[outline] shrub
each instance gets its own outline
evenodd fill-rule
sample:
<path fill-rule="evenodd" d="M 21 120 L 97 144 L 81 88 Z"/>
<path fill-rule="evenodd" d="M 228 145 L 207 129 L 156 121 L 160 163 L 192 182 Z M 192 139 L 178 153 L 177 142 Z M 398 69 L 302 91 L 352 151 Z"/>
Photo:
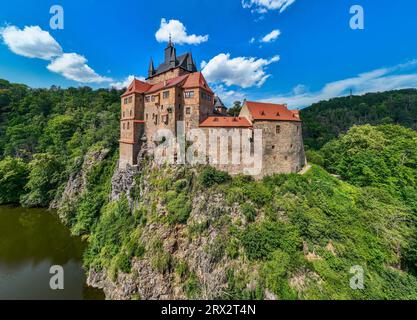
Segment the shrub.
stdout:
<path fill-rule="evenodd" d="M 193 271 L 191 274 L 184 284 L 184 290 L 186 294 L 187 298 L 192 299 L 196 297 L 197 297 L 201 290 L 200 288 L 200 284 L 197 276 Z"/>
<path fill-rule="evenodd" d="M 174 184 L 174 188 L 177 193 L 179 193 L 183 191 L 187 186 L 187 180 L 183 179 L 181 179 L 177 181 Z"/>
<path fill-rule="evenodd" d="M 249 225 L 242 235 L 241 240 L 247 255 L 250 260 L 267 260 L 272 252 L 278 249 L 293 253 L 299 249 L 301 245 L 301 240 L 298 235 L 298 234 L 294 228 L 279 222 L 270 222 L 266 221 L 261 223 Z"/>
<path fill-rule="evenodd" d="M 239 240 L 235 238 L 231 238 L 226 248 L 226 253 L 229 258 L 234 259 L 238 258 L 239 256 Z"/>
<path fill-rule="evenodd" d="M 251 204 L 247 203 L 246 203 L 242 205 L 242 212 L 246 218 L 247 221 L 250 222 L 254 222 L 256 218 L 256 215 L 257 213 L 255 209 Z"/>
<path fill-rule="evenodd" d="M 200 175 L 200 182 L 204 187 L 208 188 L 218 184 L 222 184 L 231 181 L 231 178 L 229 174 L 225 172 L 219 171 L 212 167 L 208 167 L 204 168 Z"/>
<path fill-rule="evenodd" d="M 188 264 L 184 261 L 180 261 L 177 266 L 175 270 L 177 275 L 182 279 L 184 279 L 187 275 L 189 271 L 188 268 Z"/>
<path fill-rule="evenodd" d="M 295 299 L 297 296 L 293 289 L 289 286 L 288 281 L 288 275 L 290 268 L 290 256 L 286 253 L 280 250 L 275 250 L 271 255 L 271 260 L 265 263 L 261 271 L 261 275 L 265 282 L 266 287 L 276 294 L 280 300 L 286 300 Z"/>
<path fill-rule="evenodd" d="M 185 224 L 189 217 L 192 209 L 191 202 L 188 196 L 184 194 L 180 194 L 175 198 L 171 198 L 167 205 L 168 215 L 167 219 L 170 224 Z"/>

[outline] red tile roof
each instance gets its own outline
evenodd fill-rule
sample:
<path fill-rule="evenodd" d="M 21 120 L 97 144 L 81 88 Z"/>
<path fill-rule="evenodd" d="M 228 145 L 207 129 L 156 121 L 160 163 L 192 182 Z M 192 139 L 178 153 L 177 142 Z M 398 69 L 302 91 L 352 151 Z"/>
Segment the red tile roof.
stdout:
<path fill-rule="evenodd" d="M 194 72 L 196 73 L 189 74 L 189 75 L 186 81 L 182 87 L 185 89 L 198 88 L 202 88 L 209 92 L 209 93 L 213 93 L 213 92 L 208 85 L 202 73 L 200 72 Z"/>
<path fill-rule="evenodd" d="M 246 101 L 246 105 L 248 108 L 253 120 L 266 120 L 287 121 L 301 121 L 298 110 L 289 110 L 286 105 L 275 104 Z"/>
<path fill-rule="evenodd" d="M 143 93 L 147 91 L 151 86 L 150 84 L 136 79 L 134 79 L 127 89 L 127 91 L 121 96 L 123 97 L 135 93 Z"/>
<path fill-rule="evenodd" d="M 166 81 L 162 81 L 156 84 L 152 85 L 148 83 L 135 79 L 130 85 L 127 90 L 122 96 L 123 97 L 135 93 L 141 93 L 150 94 L 155 92 L 173 87 L 181 84 L 182 88 L 187 89 L 196 88 L 200 88 L 204 89 L 208 92 L 213 94 L 213 92 L 208 85 L 204 77 L 201 72 L 196 72 L 194 73 L 188 74 L 180 76 L 170 79 Z"/>
<path fill-rule="evenodd" d="M 239 128 L 250 128 L 253 126 L 252 125 L 248 119 L 244 117 L 210 117 L 203 121 L 200 125 L 200 127 L 220 127 Z"/>
<path fill-rule="evenodd" d="M 163 81 L 153 85 L 146 91 L 146 94 L 148 94 L 156 92 L 161 90 L 170 88 L 180 84 L 185 81 L 188 78 L 189 74 L 173 78 L 166 81 Z"/>

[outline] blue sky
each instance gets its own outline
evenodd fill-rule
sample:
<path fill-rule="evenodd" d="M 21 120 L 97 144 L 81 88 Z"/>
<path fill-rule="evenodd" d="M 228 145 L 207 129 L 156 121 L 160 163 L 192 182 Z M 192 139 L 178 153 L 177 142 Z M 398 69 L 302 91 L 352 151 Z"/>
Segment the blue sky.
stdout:
<path fill-rule="evenodd" d="M 191 51 L 212 87 L 229 103 L 236 99 L 247 99 L 288 103 L 292 107 L 302 107 L 319 100 L 347 94 L 352 89 L 356 94 L 417 86 L 417 18 L 417 2 L 412 0 L 393 1 L 383 0 L 247 0 L 199 0 L 107 1 L 90 0 L 78 1 L 14 0 L 0 5 L 0 78 L 36 87 L 89 85 L 95 88 L 123 85 L 129 76 L 146 77 L 150 56 L 158 63 L 163 59 L 163 52 L 169 32 L 173 35 L 178 53 Z M 50 7 L 57 4 L 64 8 L 64 30 L 50 29 Z M 352 16 L 349 11 L 352 5 L 360 5 L 364 10 L 364 30 L 351 30 L 349 22 Z"/>

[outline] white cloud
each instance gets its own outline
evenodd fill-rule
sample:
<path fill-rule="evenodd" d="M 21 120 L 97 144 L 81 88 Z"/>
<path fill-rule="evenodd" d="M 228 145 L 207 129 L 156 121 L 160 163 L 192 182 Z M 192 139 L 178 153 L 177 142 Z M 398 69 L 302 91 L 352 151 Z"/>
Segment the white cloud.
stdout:
<path fill-rule="evenodd" d="M 252 10 L 261 14 L 265 13 L 269 10 L 279 10 L 280 13 L 284 12 L 289 6 L 293 4 L 297 0 L 242 0 L 242 6 L 245 8 L 251 8 Z"/>
<path fill-rule="evenodd" d="M 252 37 L 249 42 L 251 44 L 253 44 L 255 41 L 255 39 L 256 38 Z"/>
<path fill-rule="evenodd" d="M 360 74 L 354 77 L 328 83 L 320 91 L 314 92 L 308 92 L 306 86 L 297 86 L 292 93 L 285 95 L 280 95 L 261 100 L 265 102 L 286 103 L 292 107 L 305 107 L 320 101 L 343 96 L 349 95 L 351 88 L 355 95 L 361 95 L 372 92 L 379 92 L 409 88 L 417 88 L 417 73 L 404 73 L 404 70 L 417 67 L 417 61 L 413 60 L 405 64 L 401 64 L 390 68 L 382 68 Z"/>
<path fill-rule="evenodd" d="M 267 43 L 275 41 L 281 34 L 281 31 L 279 30 L 273 30 L 268 34 L 263 37 L 260 41 L 264 43 Z"/>
<path fill-rule="evenodd" d="M 46 60 L 51 62 L 47 67 L 48 70 L 62 75 L 68 79 L 84 83 L 99 83 L 112 81 L 112 79 L 107 77 L 103 77 L 97 74 L 92 68 L 87 65 L 87 59 L 79 54 L 73 53 L 64 53 L 60 45 L 48 32 L 43 30 L 38 26 L 27 26 L 22 30 L 14 26 L 9 26 L 0 29 L 0 34 L 4 42 L 13 53 L 30 58 L 36 58 Z"/>
<path fill-rule="evenodd" d="M 118 82 L 114 82 L 110 84 L 110 87 L 115 89 L 120 90 L 127 88 L 133 81 L 135 79 L 142 80 L 140 81 L 145 81 L 145 78 L 143 77 L 135 77 L 134 75 L 130 75 L 127 77 L 122 81 Z"/>
<path fill-rule="evenodd" d="M 259 87 L 263 85 L 270 75 L 266 73 L 265 69 L 267 66 L 280 60 L 280 56 L 275 56 L 268 60 L 260 58 L 260 59 L 249 57 L 239 57 L 231 59 L 229 54 L 221 53 L 213 58 L 208 62 L 203 61 L 201 65 L 203 69 L 203 73 L 207 80 L 208 81 L 214 83 L 223 83 L 229 86 L 235 85 L 243 88 L 247 88 L 255 86 Z"/>
<path fill-rule="evenodd" d="M 245 93 L 239 90 L 231 90 L 227 89 L 224 85 L 218 84 L 220 85 L 213 85 L 212 88 L 216 95 L 218 95 L 227 107 L 230 107 L 236 101 L 241 101 L 246 97 Z"/>
<path fill-rule="evenodd" d="M 45 60 L 49 60 L 62 54 L 62 48 L 52 36 L 47 31 L 43 31 L 39 26 L 27 26 L 22 30 L 14 26 L 7 26 L 7 27 L 0 29 L 0 36 L 2 36 L 4 42 L 13 53 L 30 58 L 37 58 Z"/>
<path fill-rule="evenodd" d="M 83 83 L 99 83 L 111 81 L 113 80 L 111 78 L 103 77 L 99 75 L 91 68 L 86 64 L 88 60 L 84 57 L 75 53 L 64 53 L 63 55 L 53 60 L 47 67 L 50 71 L 63 75 L 66 78 L 75 81 Z"/>
<path fill-rule="evenodd" d="M 209 37 L 208 35 L 194 35 L 196 34 L 188 35 L 187 30 L 183 23 L 178 20 L 169 20 L 169 22 L 164 18 L 161 19 L 160 29 L 156 32 L 155 37 L 158 42 L 168 42 L 171 34 L 173 42 L 180 45 L 183 44 L 192 44 L 196 45 L 208 41 Z"/>

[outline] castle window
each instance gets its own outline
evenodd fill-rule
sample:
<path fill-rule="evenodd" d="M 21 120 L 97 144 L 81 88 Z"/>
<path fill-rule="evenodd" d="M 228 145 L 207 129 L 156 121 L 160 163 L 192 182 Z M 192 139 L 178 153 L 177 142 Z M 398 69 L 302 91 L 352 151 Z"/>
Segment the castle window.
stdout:
<path fill-rule="evenodd" d="M 125 118 L 125 111 L 123 111 L 123 118 Z"/>
<path fill-rule="evenodd" d="M 132 103 L 133 99 L 132 97 L 133 96 L 129 97 L 128 102 L 131 103 Z"/>
<path fill-rule="evenodd" d="M 276 134 L 280 134 L 281 132 L 281 126 L 277 125 L 279 126 L 276 126 Z"/>
<path fill-rule="evenodd" d="M 163 99 L 168 99 L 169 97 L 170 92 L 168 91 L 164 91 L 163 94 Z"/>
<path fill-rule="evenodd" d="M 151 99 L 152 102 L 155 102 L 155 96 L 152 96 Z"/>
<path fill-rule="evenodd" d="M 130 110 L 130 116 L 132 116 L 132 110 Z"/>
<path fill-rule="evenodd" d="M 148 120 L 149 116 L 149 114 L 146 114 L 146 120 Z"/>
<path fill-rule="evenodd" d="M 146 102 L 150 102 L 151 101 L 151 97 L 150 96 L 146 96 L 145 99 Z"/>
<path fill-rule="evenodd" d="M 127 128 L 129 131 L 130 127 L 130 122 L 127 122 Z"/>
<path fill-rule="evenodd" d="M 189 115 L 191 114 L 191 109 L 192 108 L 188 107 L 186 109 L 186 114 Z"/>
<path fill-rule="evenodd" d="M 188 98 L 186 99 L 190 98 L 194 98 L 194 91 L 186 91 L 185 94 L 185 98 Z"/>
<path fill-rule="evenodd" d="M 273 151 L 275 149 L 275 145 L 274 145 L 270 148 L 272 148 Z"/>
<path fill-rule="evenodd" d="M 125 123 L 123 123 L 123 131 L 125 128 Z"/>

